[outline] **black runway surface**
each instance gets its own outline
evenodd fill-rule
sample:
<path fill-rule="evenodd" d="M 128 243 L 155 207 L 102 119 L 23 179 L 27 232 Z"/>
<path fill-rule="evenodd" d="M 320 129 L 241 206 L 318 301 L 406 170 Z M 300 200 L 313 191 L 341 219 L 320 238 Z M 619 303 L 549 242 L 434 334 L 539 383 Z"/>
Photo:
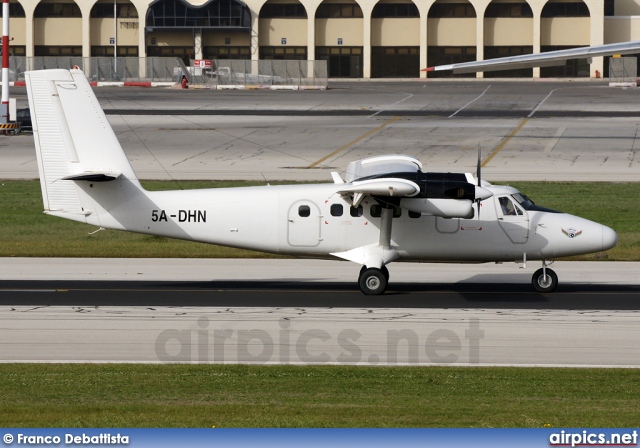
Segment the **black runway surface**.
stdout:
<path fill-rule="evenodd" d="M 640 285 L 598 285 L 561 283 L 553 294 L 542 294 L 535 292 L 530 284 L 503 284 L 471 283 L 459 284 L 391 283 L 386 293 L 381 296 L 365 296 L 359 290 L 356 283 L 274 281 L 159 282 L 155 281 L 126 282 L 120 281 L 0 281 L 0 306 L 143 306 L 147 307 L 162 306 L 188 307 L 195 306 L 240 307 L 272 307 L 393 308 L 508 309 L 601 310 L 640 310 Z"/>

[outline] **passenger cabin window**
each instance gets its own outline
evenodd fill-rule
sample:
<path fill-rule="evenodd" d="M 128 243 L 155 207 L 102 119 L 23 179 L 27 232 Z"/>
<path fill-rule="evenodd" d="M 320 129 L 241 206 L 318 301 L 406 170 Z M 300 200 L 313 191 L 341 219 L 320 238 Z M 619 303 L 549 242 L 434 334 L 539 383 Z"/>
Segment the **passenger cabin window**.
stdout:
<path fill-rule="evenodd" d="M 412 211 L 408 211 L 408 214 L 410 218 L 416 219 L 421 217 L 421 213 Z"/>
<path fill-rule="evenodd" d="M 363 214 L 363 206 L 361 205 L 357 207 L 358 208 L 351 206 L 350 209 L 350 216 L 353 217 L 361 217 Z"/>
<path fill-rule="evenodd" d="M 343 205 L 341 204 L 332 204 L 330 208 L 330 212 L 332 216 L 337 217 L 339 217 L 343 215 Z"/>
<path fill-rule="evenodd" d="M 510 216 L 523 215 L 523 212 L 516 206 L 514 204 L 510 197 L 505 196 L 499 198 L 500 207 L 501 207 L 502 214 L 506 216 Z"/>
<path fill-rule="evenodd" d="M 310 215 L 310 207 L 307 205 L 300 205 L 299 208 L 298 213 L 300 217 L 309 217 Z"/>

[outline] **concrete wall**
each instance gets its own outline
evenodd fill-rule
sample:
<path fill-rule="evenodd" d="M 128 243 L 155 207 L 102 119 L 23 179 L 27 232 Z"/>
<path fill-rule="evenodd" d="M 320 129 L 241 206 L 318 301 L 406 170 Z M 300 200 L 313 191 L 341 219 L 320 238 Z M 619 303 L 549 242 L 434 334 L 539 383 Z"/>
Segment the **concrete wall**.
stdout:
<path fill-rule="evenodd" d="M 386 18 L 384 19 L 372 19 L 371 26 L 371 30 L 372 34 L 371 41 L 372 46 L 420 46 L 420 18 Z"/>
<path fill-rule="evenodd" d="M 437 18 L 427 20 L 428 38 L 428 44 L 435 46 L 476 46 L 477 22 L 476 18 Z"/>
<path fill-rule="evenodd" d="M 545 18 L 541 19 L 541 45 L 566 46 L 577 45 L 590 45 L 590 18 L 584 17 L 578 18 L 556 17 L 554 18 Z"/>
<path fill-rule="evenodd" d="M 303 18 L 272 18 L 270 19 L 259 19 L 259 45 L 264 46 L 280 46 L 282 37 L 287 39 L 287 46 L 307 46 L 307 19 Z"/>
<path fill-rule="evenodd" d="M 338 45 L 338 38 L 342 38 L 342 46 L 363 46 L 364 42 L 363 33 L 363 18 L 341 18 L 339 19 L 315 19 L 316 38 L 315 42 L 316 46 L 334 46 Z"/>
<path fill-rule="evenodd" d="M 82 18 L 35 18 L 34 23 L 35 36 L 34 45 L 49 45 L 47 46 L 69 45 L 78 46 L 82 44 Z"/>
<path fill-rule="evenodd" d="M 91 45 L 101 46 L 108 45 L 111 37 L 114 37 L 114 18 L 96 18 L 94 19 L 90 19 L 90 27 Z M 119 45 L 134 46 L 138 44 L 139 34 L 140 28 L 132 26 L 127 27 L 123 26 L 122 20 L 118 18 L 117 37 L 117 44 Z"/>
<path fill-rule="evenodd" d="M 486 18 L 484 22 L 484 30 L 485 46 L 533 46 L 533 18 Z"/>
<path fill-rule="evenodd" d="M 203 46 L 249 46 L 251 42 L 249 35 L 245 33 L 227 32 L 204 32 L 203 37 Z M 230 44 L 226 44 L 225 41 L 226 37 L 230 39 Z"/>

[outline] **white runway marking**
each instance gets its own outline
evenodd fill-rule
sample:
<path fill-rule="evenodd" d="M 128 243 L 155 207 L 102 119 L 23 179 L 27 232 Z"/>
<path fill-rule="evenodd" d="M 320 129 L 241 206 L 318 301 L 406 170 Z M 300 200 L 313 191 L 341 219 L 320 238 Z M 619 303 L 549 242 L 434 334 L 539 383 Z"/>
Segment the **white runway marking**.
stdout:
<path fill-rule="evenodd" d="M 415 95 L 403 92 L 398 92 L 405 95 L 407 95 L 406 97 L 390 105 L 384 107 L 379 110 L 375 113 L 369 116 L 368 118 L 371 118 L 376 116 L 382 112 L 392 107 L 401 103 L 414 96 Z"/>
<path fill-rule="evenodd" d="M 553 89 L 543 100 L 539 102 L 536 106 L 530 113 L 530 114 L 526 117 L 531 118 L 542 105 L 557 89 Z"/>
<path fill-rule="evenodd" d="M 552 151 L 556 145 L 560 140 L 562 136 L 567 129 L 566 127 L 562 127 L 558 129 L 558 130 L 554 136 L 554 137 L 550 139 L 546 146 L 545 145 L 544 153 L 548 153 Z"/>
<path fill-rule="evenodd" d="M 449 116 L 448 118 L 452 118 L 453 117 L 470 105 L 479 99 L 490 89 L 491 85 L 489 85 L 479 96 L 474 99 L 470 101 L 462 107 Z"/>

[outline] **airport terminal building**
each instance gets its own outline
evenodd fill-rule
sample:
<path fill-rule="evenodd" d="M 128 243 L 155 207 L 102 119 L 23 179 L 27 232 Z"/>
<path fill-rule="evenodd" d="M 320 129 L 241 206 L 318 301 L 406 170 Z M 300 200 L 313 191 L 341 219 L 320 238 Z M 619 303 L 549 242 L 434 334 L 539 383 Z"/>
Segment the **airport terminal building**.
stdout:
<path fill-rule="evenodd" d="M 187 62 L 194 59 L 272 59 L 327 60 L 330 78 L 394 78 L 427 76 L 421 69 L 428 66 L 634 40 L 640 40 L 640 0 L 284 0 L 10 0 L 11 53 L 18 56 L 115 56 L 143 57 L 152 56 L 179 57 Z M 602 57 L 591 60 L 570 61 L 566 66 L 464 75 L 482 77 L 595 77 L 607 72 L 607 62 Z M 428 76 L 451 76 L 438 71 Z"/>

